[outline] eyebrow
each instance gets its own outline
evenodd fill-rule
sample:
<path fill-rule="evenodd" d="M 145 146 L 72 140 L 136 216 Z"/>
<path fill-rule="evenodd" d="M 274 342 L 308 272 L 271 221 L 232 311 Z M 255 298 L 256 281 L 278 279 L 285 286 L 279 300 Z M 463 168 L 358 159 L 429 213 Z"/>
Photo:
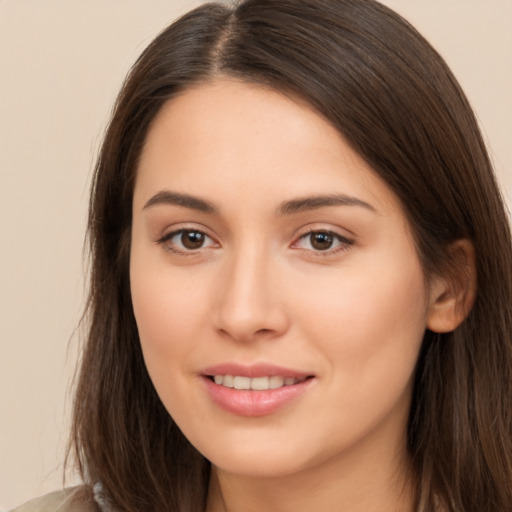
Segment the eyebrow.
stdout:
<path fill-rule="evenodd" d="M 217 208 L 211 203 L 203 199 L 191 195 L 180 193 L 165 190 L 159 192 L 150 198 L 145 204 L 143 210 L 156 205 L 175 205 L 180 206 L 205 213 L 214 214 L 218 213 Z"/>
<path fill-rule="evenodd" d="M 373 212 L 378 212 L 372 205 L 362 200 L 355 197 L 342 194 L 331 194 L 299 198 L 283 202 L 277 209 L 278 215 L 291 215 L 306 211 L 327 207 L 336 206 L 356 206 L 361 207 Z M 151 197 L 145 204 L 143 210 L 156 205 L 174 205 L 179 206 L 209 214 L 218 214 L 219 210 L 210 202 L 201 198 L 187 194 L 164 190 Z"/>
<path fill-rule="evenodd" d="M 342 194 L 334 194 L 330 195 L 323 195 L 299 198 L 282 203 L 278 209 L 279 214 L 284 215 L 291 215 L 305 211 L 334 206 L 356 206 L 364 208 L 376 213 L 378 212 L 375 207 L 364 201 L 355 197 Z"/>

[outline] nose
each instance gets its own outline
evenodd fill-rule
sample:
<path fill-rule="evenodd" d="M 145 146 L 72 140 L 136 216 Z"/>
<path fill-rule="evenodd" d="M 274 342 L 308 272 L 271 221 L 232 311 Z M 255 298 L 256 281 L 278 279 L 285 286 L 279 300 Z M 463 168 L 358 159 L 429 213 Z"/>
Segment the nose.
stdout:
<path fill-rule="evenodd" d="M 256 248 L 252 248 L 235 254 L 225 262 L 220 287 L 216 298 L 215 319 L 216 328 L 221 334 L 234 340 L 244 342 L 263 338 L 268 339 L 276 338 L 286 332 L 289 326 L 289 319 L 285 305 L 285 301 L 280 289 L 280 273 L 275 260 L 271 256 Z"/>

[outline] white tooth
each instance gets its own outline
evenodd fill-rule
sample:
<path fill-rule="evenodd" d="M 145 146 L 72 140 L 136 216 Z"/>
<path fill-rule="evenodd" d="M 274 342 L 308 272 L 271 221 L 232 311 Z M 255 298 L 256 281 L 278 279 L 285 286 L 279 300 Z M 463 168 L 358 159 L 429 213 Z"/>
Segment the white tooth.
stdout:
<path fill-rule="evenodd" d="M 235 376 L 233 379 L 233 384 L 235 389 L 242 390 L 247 390 L 251 388 L 251 380 L 249 377 Z"/>
<path fill-rule="evenodd" d="M 270 389 L 274 389 L 282 387 L 284 384 L 284 378 L 280 376 L 271 376 L 269 379 L 269 387 Z"/>
<path fill-rule="evenodd" d="M 225 375 L 223 378 L 223 384 L 225 387 L 232 388 L 234 387 L 234 382 L 233 376 L 229 375 Z"/>
<path fill-rule="evenodd" d="M 284 380 L 284 384 L 285 386 L 289 386 L 295 384 L 296 381 L 295 378 L 285 378 Z"/>
<path fill-rule="evenodd" d="M 251 389 L 256 390 L 268 390 L 269 388 L 269 377 L 261 377 L 257 378 L 252 378 L 251 381 Z"/>
<path fill-rule="evenodd" d="M 214 382 L 217 384 L 222 385 L 223 383 L 224 377 L 221 375 L 215 375 L 214 378 Z"/>

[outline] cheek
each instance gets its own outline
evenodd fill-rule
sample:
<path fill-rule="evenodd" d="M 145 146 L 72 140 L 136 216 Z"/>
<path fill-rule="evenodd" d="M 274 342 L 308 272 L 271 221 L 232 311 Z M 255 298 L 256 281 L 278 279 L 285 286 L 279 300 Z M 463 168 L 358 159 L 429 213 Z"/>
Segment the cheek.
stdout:
<path fill-rule="evenodd" d="M 315 341 L 325 363 L 324 385 L 332 394 L 326 394 L 326 402 L 319 402 L 332 416 L 326 436 L 342 446 L 374 430 L 377 425 L 386 424 L 397 431 L 403 428 L 408 416 L 413 376 L 425 329 L 427 305 L 421 269 L 410 265 L 399 265 L 396 272 L 389 272 L 394 266 L 375 272 L 368 266 L 361 274 L 354 269 L 345 275 L 343 286 L 324 286 L 322 292 L 309 297 L 307 304 L 303 302 L 303 338 Z M 321 408 L 316 413 L 319 417 L 326 416 Z M 326 404 L 337 403 L 335 408 Z"/>
<path fill-rule="evenodd" d="M 208 300 L 208 287 L 203 280 L 202 286 L 197 286 L 200 276 L 172 271 L 171 267 L 155 260 L 142 252 L 139 254 L 135 247 L 132 251 L 130 272 L 132 301 L 144 358 L 150 375 L 158 391 L 169 389 L 171 381 L 179 375 L 174 369 L 187 367 L 190 356 L 198 349 L 193 341 L 204 337 L 205 317 Z"/>
<path fill-rule="evenodd" d="M 383 387 L 391 390 L 393 381 L 395 393 L 407 384 L 414 370 L 426 326 L 428 308 L 423 273 L 414 255 L 401 257 L 391 252 L 378 258 L 378 263 L 365 264 L 361 259 L 360 265 L 344 270 L 335 282 L 327 281 L 320 283 L 315 292 L 296 298 L 301 304 L 297 316 L 303 319 L 302 326 L 304 337 L 315 340 L 329 362 L 332 378 L 342 387 L 350 385 L 364 393 L 377 396 L 383 391 L 379 389 L 385 381 L 388 385 Z"/>

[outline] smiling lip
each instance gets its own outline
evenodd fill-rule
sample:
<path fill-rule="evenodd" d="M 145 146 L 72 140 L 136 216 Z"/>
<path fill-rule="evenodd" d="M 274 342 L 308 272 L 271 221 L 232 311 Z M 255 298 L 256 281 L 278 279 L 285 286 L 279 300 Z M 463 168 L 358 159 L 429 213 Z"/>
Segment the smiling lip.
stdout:
<path fill-rule="evenodd" d="M 207 368 L 201 372 L 201 376 L 210 397 L 218 406 L 227 411 L 240 416 L 263 416 L 273 413 L 285 406 L 304 393 L 310 386 L 314 380 L 312 375 L 286 368 L 268 364 L 244 365 L 226 363 Z M 237 389 L 213 382 L 216 375 L 219 382 L 221 376 L 243 377 L 238 380 L 260 379 L 266 377 L 274 377 L 273 381 L 279 383 L 279 377 L 287 380 L 288 384 L 272 389 L 257 390 L 249 389 Z"/>

